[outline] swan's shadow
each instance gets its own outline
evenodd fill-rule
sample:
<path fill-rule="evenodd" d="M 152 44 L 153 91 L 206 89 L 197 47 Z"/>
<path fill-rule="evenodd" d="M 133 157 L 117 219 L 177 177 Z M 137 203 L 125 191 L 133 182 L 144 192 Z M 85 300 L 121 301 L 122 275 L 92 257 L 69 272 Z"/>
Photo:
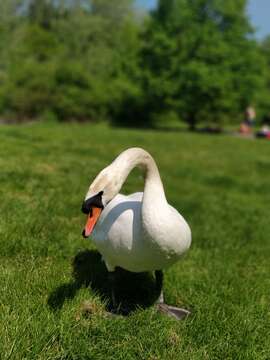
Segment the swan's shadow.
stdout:
<path fill-rule="evenodd" d="M 102 299 L 106 301 L 106 311 L 112 310 L 111 287 L 108 276 L 108 272 L 102 259 L 100 254 L 95 250 L 86 250 L 78 253 L 75 257 L 72 264 L 73 268 L 73 280 L 69 283 L 64 284 L 55 289 L 50 295 L 48 299 L 48 304 L 53 311 L 61 309 L 65 301 L 75 297 L 78 290 L 83 287 L 89 287 L 95 293 L 99 295 Z M 155 281 L 152 275 L 148 273 L 132 273 L 117 267 L 116 272 L 115 290 L 119 311 L 120 313 L 127 315 L 138 308 L 145 308 L 149 307 L 155 303 L 159 295 L 156 289 Z"/>

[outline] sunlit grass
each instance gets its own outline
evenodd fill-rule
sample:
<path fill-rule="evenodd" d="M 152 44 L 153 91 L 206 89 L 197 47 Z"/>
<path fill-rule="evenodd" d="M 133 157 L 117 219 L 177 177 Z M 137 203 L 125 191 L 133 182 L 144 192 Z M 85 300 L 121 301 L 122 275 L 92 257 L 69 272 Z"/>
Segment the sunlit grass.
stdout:
<path fill-rule="evenodd" d="M 213 359 L 270 359 L 270 297 L 269 293 L 270 249 L 269 193 L 270 171 L 269 143 L 255 140 L 174 132 L 111 129 L 104 125 L 69 125 L 38 124 L 29 126 L 0 128 L 0 250 L 1 254 L 0 271 L 0 355 L 1 359 Z M 181 212 L 190 224 L 193 234 L 193 245 L 183 260 L 165 272 L 165 292 L 167 303 L 191 308 L 192 316 L 183 322 L 177 322 L 156 313 L 154 306 L 138 310 L 128 317 L 113 318 L 106 315 L 106 274 L 100 263 L 95 286 L 84 279 L 78 280 L 73 258 L 83 256 L 80 265 L 85 273 L 90 272 L 96 258 L 90 264 L 86 263 L 91 257 L 86 250 L 95 248 L 80 236 L 85 218 L 79 208 L 91 179 L 120 152 L 129 146 L 142 146 L 152 154 L 158 163 L 168 200 Z M 142 189 L 143 181 L 139 171 L 134 171 L 125 185 L 123 192 L 133 192 Z M 127 288 L 139 282 L 141 278 L 134 277 L 134 284 L 126 284 Z M 87 312 L 81 309 L 86 300 L 89 308 Z M 145 289 L 145 297 L 149 296 L 150 289 Z"/>

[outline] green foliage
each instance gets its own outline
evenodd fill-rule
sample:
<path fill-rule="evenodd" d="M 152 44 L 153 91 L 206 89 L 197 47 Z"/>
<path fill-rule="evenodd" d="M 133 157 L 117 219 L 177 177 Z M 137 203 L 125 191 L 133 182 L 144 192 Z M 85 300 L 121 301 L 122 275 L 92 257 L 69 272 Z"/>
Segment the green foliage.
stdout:
<path fill-rule="evenodd" d="M 7 46 L 9 54 L 7 61 L 2 63 L 2 73 L 0 65 L 0 90 L 1 98 L 0 109 L 21 119 L 41 117 L 44 112 L 49 111 L 62 120 L 97 120 L 111 117 L 118 113 L 125 99 L 138 92 L 138 87 L 133 81 L 133 75 L 137 68 L 136 59 L 138 55 L 138 26 L 132 18 L 132 0 L 122 0 L 114 7 L 108 0 L 100 0 L 80 2 L 72 2 L 66 1 L 59 3 L 39 0 L 30 2 L 28 6 L 23 2 L 19 5 L 25 10 L 20 12 L 20 16 L 13 14 L 12 18 L 16 23 L 16 28 L 7 34 L 8 39 L 0 35 L 0 52 L 5 52 Z"/>
<path fill-rule="evenodd" d="M 230 121 L 239 121 L 246 106 L 251 104 L 260 108 L 259 114 L 267 113 L 270 94 L 267 41 L 260 45 L 254 40 L 246 12 L 246 0 L 229 0 L 225 2 L 218 0 L 160 0 L 156 9 L 148 16 L 140 17 L 132 0 L 111 1 L 107 0 L 3 0 L 0 5 L 0 114 L 8 118 L 27 119 L 41 118 L 47 112 L 61 120 L 93 120 L 107 119 L 114 123 L 136 126 L 146 126 L 169 122 L 171 118 L 185 120 L 192 128 L 201 122 L 220 124 Z"/>
<path fill-rule="evenodd" d="M 148 99 L 146 106 L 152 107 L 149 111 L 154 113 L 167 112 L 173 109 L 193 128 L 199 121 L 205 120 L 218 123 L 228 119 L 237 118 L 248 104 L 254 102 L 257 94 L 263 88 L 263 61 L 256 42 L 250 38 L 251 29 L 245 14 L 246 1 L 241 0 L 237 1 L 231 0 L 224 2 L 217 0 L 195 0 L 191 2 L 184 0 L 175 1 L 160 1 L 157 9 L 153 14 L 144 38 L 143 55 L 145 67 L 144 82 Z"/>
<path fill-rule="evenodd" d="M 265 86 L 264 91 L 259 93 L 258 100 L 260 106 L 261 114 L 262 118 L 266 118 L 268 123 L 270 122 L 270 36 L 268 36 L 260 45 L 260 49 L 265 60 L 264 74 Z"/>
<path fill-rule="evenodd" d="M 268 189 L 270 177 L 269 143 L 223 136 L 217 137 L 179 132 L 170 132 L 112 129 L 102 124 L 80 125 L 39 124 L 16 127 L 2 126 L 0 134 L 0 196 L 1 200 L 0 213 L 0 352 L 2 360 L 47 359 L 156 359 L 160 360 L 231 359 L 260 360 L 270 358 L 269 286 L 270 224 L 268 216 L 270 196 Z M 124 149 L 135 144 L 146 148 L 154 157 L 159 167 L 168 201 L 180 211 L 190 224 L 193 236 L 191 249 L 184 258 L 165 272 L 165 298 L 168 303 L 192 309 L 192 316 L 186 320 L 178 322 L 157 313 L 154 306 L 136 311 L 129 317 L 117 318 L 107 315 L 105 306 L 109 296 L 102 297 L 100 291 L 104 287 L 109 292 L 108 280 L 100 259 L 97 266 L 97 256 L 88 256 L 87 248 L 93 250 L 93 245 L 80 236 L 86 219 L 79 209 L 90 182 L 102 168 L 106 166 Z M 141 289 L 141 282 L 132 277 L 122 279 L 125 293 L 133 291 L 139 299 L 145 299 L 150 289 Z M 139 171 L 129 176 L 122 192 L 127 193 L 142 191 L 143 182 Z M 81 270 L 72 275 L 73 270 L 72 259 L 81 253 Z M 87 300 L 90 310 L 84 313 L 80 305 Z M 99 282 L 98 286 L 87 285 L 94 275 Z M 88 282 L 77 283 L 80 274 L 85 276 Z"/>

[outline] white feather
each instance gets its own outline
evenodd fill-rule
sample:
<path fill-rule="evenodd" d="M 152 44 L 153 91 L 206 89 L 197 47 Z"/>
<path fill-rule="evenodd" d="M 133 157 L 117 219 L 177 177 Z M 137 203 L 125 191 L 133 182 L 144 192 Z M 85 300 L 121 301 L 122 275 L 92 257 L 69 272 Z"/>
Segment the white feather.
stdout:
<path fill-rule="evenodd" d="M 108 202 L 101 214 L 92 234 L 92 238 L 103 258 L 109 271 L 113 271 L 118 266 L 133 272 L 160 270 L 173 264 L 187 251 L 191 243 L 191 232 L 187 223 L 177 210 L 170 206 L 167 202 L 157 167 L 152 157 L 144 149 L 133 148 L 125 151 L 109 166 L 101 172 L 90 187 L 86 199 L 99 191 L 104 191 L 104 196 Z M 145 185 L 143 193 L 135 193 L 127 196 L 113 193 L 118 192 L 129 173 L 136 166 L 141 167 L 145 174 Z"/>

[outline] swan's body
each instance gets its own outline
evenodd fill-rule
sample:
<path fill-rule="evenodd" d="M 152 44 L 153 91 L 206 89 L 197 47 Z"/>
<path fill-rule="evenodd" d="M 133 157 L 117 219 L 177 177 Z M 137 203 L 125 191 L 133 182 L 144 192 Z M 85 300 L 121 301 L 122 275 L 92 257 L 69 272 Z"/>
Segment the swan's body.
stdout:
<path fill-rule="evenodd" d="M 126 196 L 119 194 L 104 208 L 92 234 L 92 237 L 99 251 L 102 255 L 109 271 L 113 271 L 116 265 L 130 271 L 135 272 L 151 271 L 163 269 L 171 265 L 178 260 L 181 255 L 187 250 L 190 244 L 190 231 L 188 225 L 180 214 L 173 207 L 169 206 L 166 210 L 167 216 L 163 216 L 163 210 L 153 208 L 151 216 L 151 231 L 147 231 L 147 223 L 142 221 L 142 211 L 143 193 L 137 193 Z"/>
<path fill-rule="evenodd" d="M 151 155 L 141 148 L 130 148 L 122 153 L 107 167 L 101 171 L 91 185 L 84 201 L 82 211 L 90 215 L 84 231 L 84 236 L 88 237 L 91 233 L 95 244 L 102 255 L 109 272 L 113 272 L 117 266 L 133 272 L 158 271 L 168 267 L 177 261 L 188 249 L 191 243 L 191 231 L 183 217 L 171 206 L 167 202 L 157 166 Z M 144 192 L 131 194 L 127 196 L 119 194 L 121 188 L 131 170 L 137 166 L 141 168 L 145 177 Z"/>
<path fill-rule="evenodd" d="M 92 234 L 93 239 L 104 260 L 109 271 L 113 271 L 117 265 L 129 271 L 138 272 L 160 270 L 167 267 L 177 261 L 182 254 L 189 248 L 191 241 L 191 234 L 189 226 L 181 215 L 172 207 L 167 202 L 158 169 L 152 157 L 145 150 L 138 148 L 131 148 L 120 154 L 113 163 L 103 170 L 92 183 L 86 196 L 86 201 L 100 192 L 106 203 L 96 224 Z M 145 187 L 143 193 L 137 193 L 125 196 L 118 193 L 127 176 L 135 166 L 141 167 L 145 175 Z"/>

